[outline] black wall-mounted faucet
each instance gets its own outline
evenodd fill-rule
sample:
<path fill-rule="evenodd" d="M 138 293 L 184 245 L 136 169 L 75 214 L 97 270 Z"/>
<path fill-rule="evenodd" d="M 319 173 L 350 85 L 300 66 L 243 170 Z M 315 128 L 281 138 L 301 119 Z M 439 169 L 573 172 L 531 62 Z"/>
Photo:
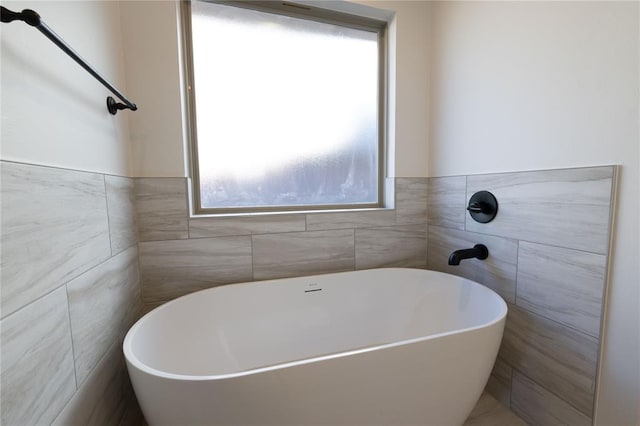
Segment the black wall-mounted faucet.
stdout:
<path fill-rule="evenodd" d="M 472 258 L 476 258 L 482 260 L 486 259 L 489 253 L 487 247 L 482 244 L 476 244 L 473 248 L 469 249 L 463 249 L 454 251 L 450 256 L 448 262 L 449 265 L 459 265 L 461 260 L 466 259 Z"/>
<path fill-rule="evenodd" d="M 498 210 L 498 204 L 497 200 L 493 194 L 487 191 L 479 191 L 474 194 L 469 201 L 467 209 L 472 218 L 477 222 L 482 223 L 487 223 L 492 221 L 496 217 Z"/>

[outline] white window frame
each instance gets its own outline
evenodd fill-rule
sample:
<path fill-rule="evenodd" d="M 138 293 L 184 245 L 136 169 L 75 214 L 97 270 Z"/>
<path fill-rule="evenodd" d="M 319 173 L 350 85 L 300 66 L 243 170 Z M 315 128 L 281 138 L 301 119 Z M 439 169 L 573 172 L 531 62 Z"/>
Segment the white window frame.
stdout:
<path fill-rule="evenodd" d="M 388 52 L 387 35 L 388 25 L 385 21 L 308 5 L 309 2 L 299 3 L 267 0 L 253 1 L 248 0 L 242 1 L 202 0 L 208 2 L 251 9 L 263 12 L 279 14 L 292 17 L 376 32 L 378 36 L 378 185 L 377 203 L 314 205 L 276 206 L 261 206 L 230 208 L 209 208 L 201 206 L 195 98 L 194 94 L 196 89 L 194 84 L 191 15 L 191 0 L 180 0 L 180 6 L 182 41 L 182 61 L 185 102 L 185 134 L 187 141 L 191 182 L 190 192 L 193 216 L 290 212 L 325 211 L 342 211 L 385 208 L 385 184 L 387 172 L 388 86 Z"/>

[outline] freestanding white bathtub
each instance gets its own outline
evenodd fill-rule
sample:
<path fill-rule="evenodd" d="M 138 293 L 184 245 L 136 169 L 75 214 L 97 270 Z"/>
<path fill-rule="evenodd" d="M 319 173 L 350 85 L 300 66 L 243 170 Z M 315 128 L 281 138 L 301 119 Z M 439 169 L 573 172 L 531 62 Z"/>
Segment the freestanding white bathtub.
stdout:
<path fill-rule="evenodd" d="M 434 271 L 411 269 L 377 269 L 223 286 L 187 295 L 159 307 L 142 318 L 128 332 L 123 345 L 129 373 L 139 402 L 148 423 L 154 425 L 458 425 L 464 422 L 483 390 L 495 360 L 502 336 L 507 309 L 505 302 L 493 291 L 472 281 Z"/>

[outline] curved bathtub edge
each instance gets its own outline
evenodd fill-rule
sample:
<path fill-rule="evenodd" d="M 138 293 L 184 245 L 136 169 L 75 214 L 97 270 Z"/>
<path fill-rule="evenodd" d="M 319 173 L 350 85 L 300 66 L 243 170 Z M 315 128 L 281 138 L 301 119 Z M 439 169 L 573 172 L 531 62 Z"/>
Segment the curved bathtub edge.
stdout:
<path fill-rule="evenodd" d="M 182 296 L 166 303 L 147 313 L 132 326 L 127 333 L 123 342 L 123 350 L 127 364 L 146 373 L 173 380 L 194 381 L 220 380 L 227 379 L 307 364 L 369 352 L 377 350 L 391 348 L 463 333 L 490 327 L 501 321 L 505 321 L 508 310 L 506 302 L 493 290 L 481 284 L 463 277 L 454 276 L 495 295 L 500 305 L 500 315 L 491 321 L 471 327 L 410 339 L 330 354 L 268 366 L 226 374 L 210 375 L 185 375 L 170 373 L 152 368 L 141 362 L 133 352 L 131 345 L 138 328 L 149 318 L 152 313 L 163 310 L 185 298 L 196 297 L 198 293 L 205 291 L 216 291 L 217 287 L 202 290 Z M 422 271 L 421 269 L 409 268 L 380 268 L 386 270 L 409 269 Z M 451 274 L 428 270 L 431 273 L 451 277 Z M 245 282 L 231 285 L 252 285 L 258 282 Z M 310 279 L 319 276 L 336 274 L 324 274 L 305 277 Z M 262 284 L 280 280 L 259 281 Z M 348 274 L 354 271 L 337 273 L 338 274 Z"/>

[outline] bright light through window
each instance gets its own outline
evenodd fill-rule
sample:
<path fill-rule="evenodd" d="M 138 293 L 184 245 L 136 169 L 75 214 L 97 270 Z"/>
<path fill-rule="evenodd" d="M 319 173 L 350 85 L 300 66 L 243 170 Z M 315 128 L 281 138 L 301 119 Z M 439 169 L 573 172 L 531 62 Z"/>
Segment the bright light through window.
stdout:
<path fill-rule="evenodd" d="M 352 205 L 376 205 L 379 201 L 379 49 L 377 32 L 242 8 L 194 0 L 192 4 L 192 39 L 200 202 L 202 209 L 274 208 Z"/>

